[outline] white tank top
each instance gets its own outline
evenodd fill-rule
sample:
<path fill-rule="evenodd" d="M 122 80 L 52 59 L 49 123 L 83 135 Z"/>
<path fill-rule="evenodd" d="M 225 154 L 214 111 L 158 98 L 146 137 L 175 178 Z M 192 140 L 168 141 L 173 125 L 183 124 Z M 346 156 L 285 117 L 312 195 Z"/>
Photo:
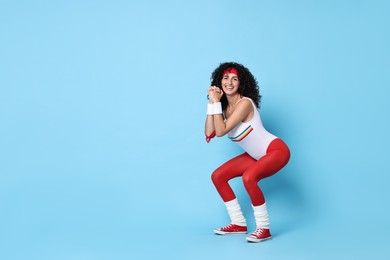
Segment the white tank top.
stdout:
<path fill-rule="evenodd" d="M 248 99 L 252 104 L 254 110 L 254 114 L 251 120 L 247 122 L 241 122 L 234 128 L 228 132 L 228 136 L 232 141 L 237 143 L 252 157 L 257 160 L 264 156 L 269 145 L 277 137 L 267 131 L 264 127 L 261 120 L 260 115 L 256 106 L 253 101 L 249 98 L 243 96 L 243 99 Z"/>

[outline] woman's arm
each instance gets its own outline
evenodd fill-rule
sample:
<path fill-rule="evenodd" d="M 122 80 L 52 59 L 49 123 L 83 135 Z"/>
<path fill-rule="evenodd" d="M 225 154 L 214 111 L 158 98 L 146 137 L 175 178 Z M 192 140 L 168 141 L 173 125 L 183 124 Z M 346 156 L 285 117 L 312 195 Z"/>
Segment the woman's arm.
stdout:
<path fill-rule="evenodd" d="M 213 119 L 214 115 L 207 115 L 205 125 L 205 134 L 206 136 L 210 136 L 214 133 L 215 129 L 214 126 L 214 121 Z"/>
<path fill-rule="evenodd" d="M 213 120 L 214 115 L 212 114 L 207 114 L 206 118 L 205 127 L 205 133 L 206 137 L 209 137 L 215 134 L 214 119 Z M 208 106 L 212 106 L 212 104 L 216 102 L 216 95 L 217 93 L 219 97 L 221 94 L 221 90 L 215 86 L 211 86 L 208 90 L 208 94 L 209 100 Z"/>
<path fill-rule="evenodd" d="M 244 99 L 238 103 L 237 106 L 232 114 L 225 122 L 223 116 L 224 115 L 219 114 L 213 116 L 213 120 L 214 126 L 216 133 L 217 136 L 220 137 L 224 135 L 234 128 L 239 123 L 245 120 L 251 112 L 253 108 L 253 107 L 250 101 L 246 99 Z"/>

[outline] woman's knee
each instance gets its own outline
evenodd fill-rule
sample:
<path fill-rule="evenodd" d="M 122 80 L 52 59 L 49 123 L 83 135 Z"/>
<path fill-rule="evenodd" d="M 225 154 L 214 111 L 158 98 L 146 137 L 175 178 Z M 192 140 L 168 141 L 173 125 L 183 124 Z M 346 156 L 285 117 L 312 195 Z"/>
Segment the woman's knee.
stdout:
<path fill-rule="evenodd" d="M 211 175 L 212 182 L 215 184 L 217 184 L 217 183 L 221 182 L 222 178 L 222 172 L 220 170 L 216 169 Z"/>
<path fill-rule="evenodd" d="M 242 180 L 245 187 L 250 187 L 254 185 L 258 186 L 257 185 L 257 184 L 259 181 L 259 180 L 254 174 L 250 174 L 248 171 L 248 173 L 244 173 L 242 177 Z"/>

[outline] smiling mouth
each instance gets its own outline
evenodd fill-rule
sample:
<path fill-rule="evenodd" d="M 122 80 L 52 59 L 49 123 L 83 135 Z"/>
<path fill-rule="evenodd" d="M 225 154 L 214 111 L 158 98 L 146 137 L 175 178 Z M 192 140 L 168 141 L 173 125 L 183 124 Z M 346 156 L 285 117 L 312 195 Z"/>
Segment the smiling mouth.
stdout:
<path fill-rule="evenodd" d="M 232 90 L 234 89 L 234 86 L 228 85 L 224 87 L 226 88 L 226 89 L 231 91 Z"/>

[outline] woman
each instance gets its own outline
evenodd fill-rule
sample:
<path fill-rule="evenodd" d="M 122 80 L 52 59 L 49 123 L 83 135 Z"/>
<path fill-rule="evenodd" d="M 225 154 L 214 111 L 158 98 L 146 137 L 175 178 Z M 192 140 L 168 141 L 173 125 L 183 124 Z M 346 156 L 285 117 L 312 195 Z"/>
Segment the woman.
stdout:
<path fill-rule="evenodd" d="M 261 97 L 256 79 L 246 67 L 238 63 L 230 62 L 221 64 L 212 74 L 212 85 L 208 90 L 209 99 L 205 129 L 206 141 L 208 142 L 215 136 L 221 137 L 227 134 L 232 141 L 237 143 L 244 149 L 244 153 L 228 161 L 214 171 L 211 177 L 216 188 L 227 208 L 231 221 L 229 225 L 214 230 L 214 233 L 221 235 L 230 234 L 240 234 L 247 233 L 246 221 L 233 191 L 228 183 L 230 179 L 241 176 L 252 203 L 256 224 L 256 230 L 246 240 L 250 242 L 259 242 L 271 238 L 269 227 L 269 219 L 263 194 L 258 185 L 259 181 L 276 173 L 286 165 L 290 157 L 290 151 L 286 144 L 279 138 L 264 129 L 258 110 Z"/>

